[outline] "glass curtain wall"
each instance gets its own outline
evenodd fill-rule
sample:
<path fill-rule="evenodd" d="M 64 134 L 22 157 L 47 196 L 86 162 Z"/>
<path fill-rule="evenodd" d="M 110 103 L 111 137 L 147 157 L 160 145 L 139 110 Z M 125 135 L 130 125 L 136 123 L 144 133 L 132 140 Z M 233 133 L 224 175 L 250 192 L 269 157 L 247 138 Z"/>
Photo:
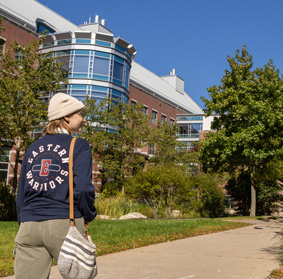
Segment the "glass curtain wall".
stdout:
<path fill-rule="evenodd" d="M 178 136 L 181 138 L 198 138 L 199 136 L 199 131 L 202 130 L 202 123 L 180 123 L 178 124 L 179 128 Z"/>

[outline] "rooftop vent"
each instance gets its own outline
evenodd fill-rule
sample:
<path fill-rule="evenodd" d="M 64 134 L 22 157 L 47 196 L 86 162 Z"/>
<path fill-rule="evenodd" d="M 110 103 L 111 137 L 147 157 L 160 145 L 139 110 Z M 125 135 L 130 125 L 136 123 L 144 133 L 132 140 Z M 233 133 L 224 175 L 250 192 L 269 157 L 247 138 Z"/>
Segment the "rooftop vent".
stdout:
<path fill-rule="evenodd" d="M 97 23 L 95 24 L 99 23 L 99 15 L 95 15 L 94 23 Z"/>
<path fill-rule="evenodd" d="M 170 72 L 170 76 L 175 76 L 176 74 L 176 69 L 173 68 Z"/>
<path fill-rule="evenodd" d="M 166 76 L 161 76 L 161 78 L 171 85 L 175 90 L 182 94 L 184 94 L 184 80 L 178 76 L 176 74 L 176 69 L 173 68 L 170 72 L 170 74 Z"/>
<path fill-rule="evenodd" d="M 106 25 L 106 20 L 105 19 L 101 19 L 101 25 L 104 26 Z"/>

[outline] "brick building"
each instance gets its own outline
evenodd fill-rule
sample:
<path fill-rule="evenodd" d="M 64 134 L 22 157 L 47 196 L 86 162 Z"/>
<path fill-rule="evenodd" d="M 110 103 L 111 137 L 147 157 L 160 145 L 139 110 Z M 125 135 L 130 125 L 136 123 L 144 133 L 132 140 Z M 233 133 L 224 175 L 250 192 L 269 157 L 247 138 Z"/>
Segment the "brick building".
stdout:
<path fill-rule="evenodd" d="M 7 50 L 9 42 L 18 41 L 22 46 L 35 39 L 45 30 L 48 34 L 40 51 L 45 52 L 52 51 L 59 61 L 65 60 L 65 65 L 70 71 L 67 88 L 61 89 L 64 93 L 69 94 L 81 100 L 88 96 L 98 101 L 105 98 L 111 98 L 128 104 L 139 103 L 143 105 L 147 114 L 152 116 L 152 122 L 176 123 L 178 114 L 202 114 L 202 109 L 184 92 L 184 80 L 177 76 L 174 68 L 168 76 L 159 77 L 134 61 L 136 51 L 133 45 L 122 38 L 114 36 L 113 32 L 106 27 L 106 21 L 96 16 L 94 22 L 90 22 L 77 26 L 71 22 L 35 0 L 0 0 L 0 15 L 3 19 L 5 30 L 0 35 L 1 49 L 3 53 Z M 1 180 L 8 180 L 8 171 L 12 158 L 9 150 L 5 150 L 5 156 L 1 158 L 0 173 Z M 149 147 L 142 151 L 150 154 Z M 93 172 L 98 172 L 96 167 Z"/>

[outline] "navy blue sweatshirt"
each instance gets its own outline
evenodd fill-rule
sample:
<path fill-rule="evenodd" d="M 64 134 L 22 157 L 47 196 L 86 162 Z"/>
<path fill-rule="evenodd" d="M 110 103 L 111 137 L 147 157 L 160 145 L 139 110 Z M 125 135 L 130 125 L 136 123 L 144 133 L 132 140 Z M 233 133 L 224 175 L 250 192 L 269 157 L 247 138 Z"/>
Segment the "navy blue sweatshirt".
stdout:
<path fill-rule="evenodd" d="M 57 134 L 55 135 L 46 135 L 32 144 L 28 149 L 24 157 L 22 165 L 18 188 L 17 199 L 17 206 L 18 222 L 37 221 L 41 221 L 53 219 L 69 219 L 69 149 L 72 136 L 65 134 Z M 96 217 L 96 211 L 94 205 L 95 189 L 92 183 L 92 158 L 89 143 L 83 139 L 79 138 L 75 141 L 74 152 L 74 164 L 73 168 L 74 178 L 74 212 L 75 218 L 83 217 L 87 223 L 91 221 Z"/>

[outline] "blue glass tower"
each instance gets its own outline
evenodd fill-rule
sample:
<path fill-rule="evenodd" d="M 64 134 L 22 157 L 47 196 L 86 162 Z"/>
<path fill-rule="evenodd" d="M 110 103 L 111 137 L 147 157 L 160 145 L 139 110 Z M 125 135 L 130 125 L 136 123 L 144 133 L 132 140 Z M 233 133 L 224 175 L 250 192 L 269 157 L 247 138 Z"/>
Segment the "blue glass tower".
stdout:
<path fill-rule="evenodd" d="M 63 68 L 69 69 L 68 87 L 62 90 L 62 91 L 79 99 L 84 100 L 86 96 L 96 99 L 98 102 L 106 98 L 112 98 L 114 103 L 121 102 L 128 103 L 129 95 L 129 77 L 132 60 L 136 53 L 135 48 L 126 41 L 120 38 L 115 38 L 112 32 L 106 28 L 102 20 L 100 24 L 98 17 L 93 24 L 87 24 L 79 26 L 80 30 L 50 33 L 46 36 L 41 49 L 42 53 L 53 51 L 52 55 L 56 57 L 58 62 L 64 62 Z"/>

